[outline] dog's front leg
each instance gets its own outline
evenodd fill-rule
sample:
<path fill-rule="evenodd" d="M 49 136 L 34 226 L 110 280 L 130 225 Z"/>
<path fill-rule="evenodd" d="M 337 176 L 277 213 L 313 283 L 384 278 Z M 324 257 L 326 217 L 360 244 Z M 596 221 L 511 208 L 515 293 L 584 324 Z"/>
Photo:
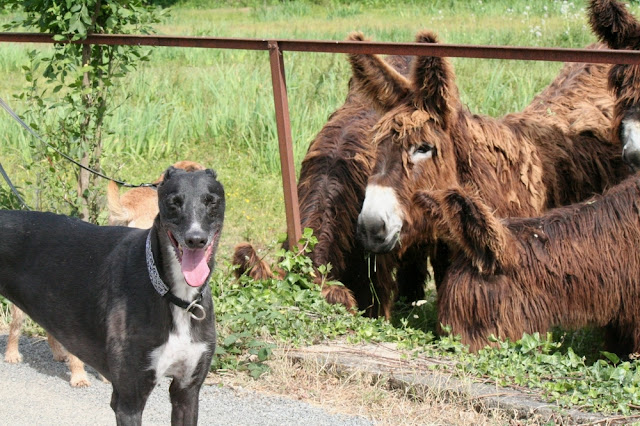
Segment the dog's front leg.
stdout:
<path fill-rule="evenodd" d="M 115 413 L 116 417 L 117 426 L 138 426 L 142 424 L 142 413 L 148 397 L 152 390 L 145 391 L 142 395 L 136 395 L 134 390 L 135 386 L 129 388 L 120 392 L 114 386 L 111 401 L 111 407 Z"/>
<path fill-rule="evenodd" d="M 174 426 L 178 425 L 185 426 L 193 426 L 197 425 L 198 418 L 199 398 L 199 393 L 201 385 L 193 383 L 184 388 L 179 385 L 177 379 L 173 379 L 169 389 L 172 408 L 171 424 Z"/>

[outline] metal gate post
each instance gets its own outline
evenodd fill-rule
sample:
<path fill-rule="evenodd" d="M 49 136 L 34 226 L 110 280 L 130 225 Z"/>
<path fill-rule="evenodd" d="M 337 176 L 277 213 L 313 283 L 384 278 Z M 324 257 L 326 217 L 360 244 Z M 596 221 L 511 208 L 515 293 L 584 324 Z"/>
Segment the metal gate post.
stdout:
<path fill-rule="evenodd" d="M 269 41 L 268 44 L 273 88 L 279 146 L 280 159 L 283 185 L 289 247 L 292 251 L 302 236 L 299 207 L 293 151 L 288 101 L 286 89 L 285 72 L 283 57 L 277 41 Z"/>

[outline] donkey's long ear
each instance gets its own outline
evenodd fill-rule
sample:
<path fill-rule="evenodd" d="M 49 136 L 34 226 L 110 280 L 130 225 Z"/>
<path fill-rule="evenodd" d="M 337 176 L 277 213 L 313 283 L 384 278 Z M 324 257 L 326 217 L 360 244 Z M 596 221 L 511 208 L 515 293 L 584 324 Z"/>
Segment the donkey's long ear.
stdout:
<path fill-rule="evenodd" d="M 388 111 L 410 95 L 411 91 L 411 86 L 409 81 L 381 58 L 377 55 L 359 54 L 349 54 L 348 57 L 352 67 L 354 82 L 358 84 L 363 93 L 371 99 L 375 108 L 384 113 Z M 365 39 L 363 34 L 359 32 L 349 34 L 348 41 L 364 41 Z"/>
<path fill-rule="evenodd" d="M 487 205 L 477 196 L 465 193 L 460 189 L 450 189 L 443 192 L 441 206 L 442 215 L 448 226 L 448 230 L 454 244 L 458 245 L 476 268 L 481 272 L 491 274 L 517 264 L 518 256 L 513 235 L 493 214 Z"/>
<path fill-rule="evenodd" d="M 423 238 L 432 240 L 441 238 L 448 243 L 451 242 L 455 243 L 450 235 L 449 227 L 444 218 L 442 212 L 442 195 L 443 191 L 430 191 L 422 190 L 416 192 L 413 197 L 413 206 L 418 209 L 417 220 L 415 220 L 413 228 L 417 235 L 425 236 Z"/>
<path fill-rule="evenodd" d="M 416 192 L 413 197 L 413 200 L 416 206 L 427 216 L 433 220 L 440 222 L 444 220 L 441 209 L 442 200 L 441 200 L 443 191 L 428 191 L 422 190 Z"/>
<path fill-rule="evenodd" d="M 591 0 L 588 9 L 589 18 L 591 26 L 596 35 L 611 48 L 616 49 L 640 49 L 640 24 L 628 10 L 625 4 L 615 0 Z"/>
<path fill-rule="evenodd" d="M 444 58 L 429 56 L 420 56 L 414 62 L 412 72 L 412 79 L 414 86 L 414 103 L 417 108 L 426 111 L 435 119 L 440 121 L 442 125 L 446 127 L 449 122 L 449 118 L 452 111 L 452 103 L 457 95 L 457 89 L 455 86 L 455 77 L 452 66 L 448 60 Z M 416 38 L 416 42 L 421 43 L 438 43 L 437 36 L 429 31 L 422 31 L 417 34 Z"/>

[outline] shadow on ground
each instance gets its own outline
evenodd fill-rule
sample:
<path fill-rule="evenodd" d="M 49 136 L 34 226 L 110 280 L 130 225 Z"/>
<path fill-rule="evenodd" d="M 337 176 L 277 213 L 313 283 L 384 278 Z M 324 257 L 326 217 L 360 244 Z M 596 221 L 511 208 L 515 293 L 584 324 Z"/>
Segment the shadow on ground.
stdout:
<path fill-rule="evenodd" d="M 46 338 L 42 337 L 25 338 L 20 339 L 19 346 L 19 350 L 23 357 L 22 363 L 45 375 L 56 377 L 68 382 L 70 379 L 70 372 L 67 363 L 54 361 L 52 353 Z M 4 363 L 4 355 L 7 345 L 8 335 L 0 335 L 0 354 Z M 85 368 L 89 376 L 101 381 L 101 377 L 96 370 L 89 366 L 85 365 Z"/>

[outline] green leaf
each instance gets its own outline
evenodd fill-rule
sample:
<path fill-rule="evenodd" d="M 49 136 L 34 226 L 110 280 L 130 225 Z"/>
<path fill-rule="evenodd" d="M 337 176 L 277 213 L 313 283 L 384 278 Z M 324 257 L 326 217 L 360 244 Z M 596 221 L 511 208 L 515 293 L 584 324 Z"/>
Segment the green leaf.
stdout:
<path fill-rule="evenodd" d="M 75 15 L 70 19 L 69 23 L 69 27 L 68 32 L 71 33 L 81 34 L 86 33 L 86 30 L 84 25 L 80 19 L 79 15 Z"/>
<path fill-rule="evenodd" d="M 614 365 L 617 365 L 620 361 L 620 359 L 616 354 L 604 351 L 601 351 L 601 354 L 611 361 Z"/>
<path fill-rule="evenodd" d="M 267 360 L 271 355 L 271 349 L 266 347 L 262 347 L 258 353 L 258 359 L 263 362 Z"/>
<path fill-rule="evenodd" d="M 236 343 L 238 340 L 238 336 L 234 334 L 232 334 L 228 336 L 223 340 L 223 346 L 229 346 Z"/>

